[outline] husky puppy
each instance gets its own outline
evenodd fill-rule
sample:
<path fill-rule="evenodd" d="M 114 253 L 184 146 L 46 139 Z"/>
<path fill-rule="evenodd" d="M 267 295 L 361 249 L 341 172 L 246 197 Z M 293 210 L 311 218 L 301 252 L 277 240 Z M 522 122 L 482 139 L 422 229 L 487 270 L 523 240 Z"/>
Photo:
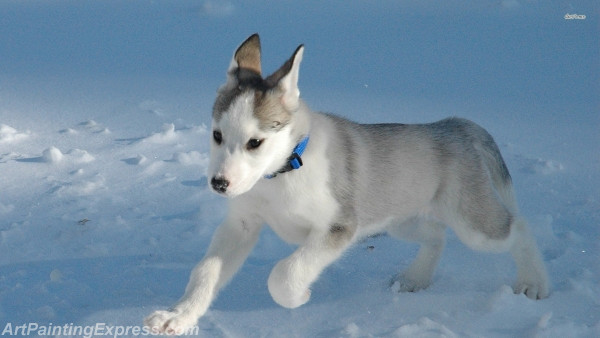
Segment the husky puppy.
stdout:
<path fill-rule="evenodd" d="M 512 253 L 517 267 L 517 279 L 514 291 L 533 299 L 548 297 L 549 288 L 546 270 L 534 240 L 518 210 L 509 173 L 495 142 L 483 128 L 468 120 L 452 118 L 429 124 L 358 124 L 336 116 L 311 111 L 299 97 L 298 78 L 304 47 L 300 45 L 289 60 L 272 75 L 262 78 L 260 38 L 255 34 L 248 38 L 235 52 L 227 73 L 227 82 L 219 89 L 213 111 L 211 155 L 208 176 L 213 191 L 229 198 L 229 214 L 216 231 L 205 257 L 193 270 L 183 297 L 169 310 L 155 312 L 145 319 L 145 324 L 163 333 L 177 333 L 195 324 L 205 313 L 218 292 L 241 266 L 257 241 L 262 225 L 267 224 L 284 240 L 298 245 L 297 250 L 276 264 L 268 279 L 268 289 L 275 302 L 287 308 L 296 308 L 306 303 L 311 296 L 310 287 L 324 269 L 339 257 L 352 243 L 370 234 L 386 231 L 392 236 L 417 242 L 421 245 L 415 260 L 406 271 L 394 278 L 401 291 L 417 291 L 429 285 L 445 243 L 445 227 L 449 226 L 466 245 L 476 250 Z"/>

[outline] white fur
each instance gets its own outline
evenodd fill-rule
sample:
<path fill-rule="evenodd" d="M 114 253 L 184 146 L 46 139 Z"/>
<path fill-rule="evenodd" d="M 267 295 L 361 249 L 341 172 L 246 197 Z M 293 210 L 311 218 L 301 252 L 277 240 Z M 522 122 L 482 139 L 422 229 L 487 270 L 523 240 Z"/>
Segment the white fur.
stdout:
<path fill-rule="evenodd" d="M 432 136 L 440 131 L 457 140 L 458 148 L 465 140 L 451 130 L 444 129 L 444 124 L 410 127 L 397 136 L 375 136 L 373 132 L 385 135 L 385 128 L 365 127 L 310 111 L 299 98 L 297 85 L 299 66 L 303 51 L 301 46 L 294 57 L 291 69 L 279 82 L 277 90 L 270 95 L 279 95 L 281 106 L 293 116 L 289 125 L 277 130 L 262 130 L 254 112 L 254 91 L 244 92 L 234 99 L 226 112 L 213 119 L 213 130 L 223 131 L 222 144 L 212 143 L 208 178 L 223 177 L 230 185 L 221 193 L 229 198 L 229 215 L 216 231 L 204 258 L 193 270 L 184 295 L 170 310 L 155 312 L 145 319 L 146 325 L 157 328 L 163 333 L 176 333 L 195 324 L 206 312 L 218 291 L 237 271 L 256 243 L 262 225 L 267 224 L 285 241 L 299 245 L 296 251 L 276 264 L 267 281 L 268 289 L 275 302 L 287 308 L 294 308 L 309 302 L 311 285 L 325 268 L 334 261 L 356 240 L 369 234 L 385 231 L 396 237 L 420 242 L 421 247 L 413 264 L 396 279 L 401 291 L 416 291 L 429 285 L 445 243 L 445 226 L 449 225 L 463 242 L 474 249 L 500 252 L 509 250 L 515 259 L 518 275 L 515 291 L 534 299 L 546 297 L 549 291 L 545 268 L 540 255 L 523 219 L 519 217 L 511 186 L 503 182 L 494 166 L 499 164 L 493 149 L 476 148 L 477 154 L 459 154 L 460 159 L 441 157 L 434 152 Z M 272 180 L 263 177 L 280 168 L 300 138 L 310 133 L 310 143 L 302 157 L 304 164 L 299 170 L 281 174 Z M 486 219 L 488 212 L 491 219 L 497 214 L 499 230 L 502 225 L 502 215 L 511 214 L 510 234 L 504 236 L 473 223 L 473 219 Z M 465 194 L 484 199 L 487 210 L 472 210 L 460 203 Z M 484 141 L 480 128 L 467 121 L 450 120 L 445 123 L 456 123 Z M 265 139 L 258 149 L 246 150 L 248 139 Z M 469 173 L 477 184 L 465 187 L 460 178 Z M 386 158 L 374 158 L 383 145 L 389 148 Z M 235 80 L 230 67 L 227 88 L 236 88 L 230 82 Z M 345 190 L 335 184 L 340 177 L 348 179 L 338 184 L 347 186 Z M 339 164 L 345 161 L 353 165 L 345 168 Z M 344 142 L 353 142 L 350 150 Z M 387 177 L 372 177 L 378 174 Z"/>

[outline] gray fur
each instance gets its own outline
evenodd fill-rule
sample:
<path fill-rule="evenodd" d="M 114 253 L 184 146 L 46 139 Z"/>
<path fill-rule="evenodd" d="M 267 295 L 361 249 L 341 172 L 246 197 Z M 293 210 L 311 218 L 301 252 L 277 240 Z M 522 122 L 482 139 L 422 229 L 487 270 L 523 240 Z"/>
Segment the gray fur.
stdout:
<path fill-rule="evenodd" d="M 494 183 L 503 185 L 510 184 L 510 176 L 496 145 L 490 135 L 482 128 L 467 120 L 456 118 L 450 118 L 434 123 L 418 125 L 392 124 L 358 124 L 332 115 L 328 115 L 337 128 L 332 132 L 337 134 L 337 143 L 333 144 L 330 152 L 332 171 L 336 173 L 335 177 L 331 177 L 331 188 L 343 209 L 344 218 L 352 217 L 357 214 L 356 207 L 370 211 L 362 213 L 367 223 L 378 223 L 377 214 L 386 215 L 394 214 L 397 203 L 394 198 L 402 188 L 393 184 L 405 175 L 404 171 L 411 171 L 408 155 L 429 158 L 439 182 L 430 199 L 435 201 L 440 208 L 455 210 L 457 214 L 452 216 L 461 218 L 474 230 L 479 232 L 491 239 L 504 239 L 509 235 L 512 215 L 498 198 L 494 185 L 490 184 L 490 177 Z M 361 171 L 364 177 L 358 177 L 356 165 L 356 152 L 358 142 L 364 148 L 361 155 L 370 157 L 359 162 L 368 164 Z M 459 186 L 458 190 L 449 190 L 448 181 L 456 182 L 452 187 Z M 447 208 L 447 203 L 453 204 L 451 208 Z M 343 154 L 345 158 L 340 158 L 338 154 Z M 362 186 L 358 189 L 358 180 Z"/>
<path fill-rule="evenodd" d="M 218 122 L 224 113 L 228 111 L 232 103 L 239 97 L 251 91 L 254 97 L 254 116 L 259 120 L 261 128 L 266 131 L 271 130 L 278 131 L 287 125 L 291 119 L 291 114 L 284 109 L 277 102 L 276 96 L 271 93 L 277 89 L 263 87 L 263 84 L 251 83 L 253 84 L 245 83 L 230 89 L 219 92 L 213 108 L 213 119 Z"/>
<path fill-rule="evenodd" d="M 358 186 L 356 171 L 356 155 L 355 151 L 356 147 L 355 141 L 351 133 L 351 129 L 354 123 L 333 115 L 328 116 L 339 127 L 331 131 L 337 134 L 337 137 L 331 139 L 334 143 L 330 149 L 328 156 L 331 160 L 330 167 L 330 172 L 335 173 L 342 172 L 342 174 L 330 176 L 329 186 L 342 208 L 338 220 L 339 224 L 343 224 L 347 232 L 353 234 L 358 226 L 356 198 L 354 194 Z M 344 156 L 339 156 L 341 152 Z M 339 151 L 340 147 L 343 151 Z"/>

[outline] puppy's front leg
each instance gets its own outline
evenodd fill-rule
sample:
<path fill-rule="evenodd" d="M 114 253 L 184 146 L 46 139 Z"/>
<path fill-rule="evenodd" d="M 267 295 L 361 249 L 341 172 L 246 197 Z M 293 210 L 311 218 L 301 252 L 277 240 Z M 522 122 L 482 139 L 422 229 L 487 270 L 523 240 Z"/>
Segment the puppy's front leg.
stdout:
<path fill-rule="evenodd" d="M 270 275 L 268 281 L 268 289 L 275 302 L 286 308 L 296 308 L 307 302 L 310 298 L 310 286 L 327 266 L 337 259 L 350 244 L 354 234 L 354 228 L 337 224 L 330 227 L 328 231 L 312 230 L 305 244 L 298 248 L 293 254 L 277 263 Z"/>
<path fill-rule="evenodd" d="M 208 250 L 203 260 L 196 265 L 192 272 L 183 297 L 169 310 L 157 311 L 148 316 L 144 322 L 153 332 L 171 334 L 181 334 L 194 325 L 200 317 L 204 315 L 221 287 L 231 278 L 243 263 L 254 246 L 258 238 L 262 222 L 230 215 L 225 222 L 218 227 L 213 237 Z"/>

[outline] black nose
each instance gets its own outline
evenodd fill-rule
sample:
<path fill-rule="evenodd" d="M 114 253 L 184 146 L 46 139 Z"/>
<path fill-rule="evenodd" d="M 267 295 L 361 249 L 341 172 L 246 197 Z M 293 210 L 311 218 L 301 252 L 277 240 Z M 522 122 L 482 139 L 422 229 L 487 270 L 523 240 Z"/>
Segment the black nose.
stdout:
<path fill-rule="evenodd" d="M 211 180 L 211 184 L 214 190 L 221 193 L 225 193 L 229 184 L 229 181 L 224 178 L 220 177 L 221 178 L 213 177 Z"/>

